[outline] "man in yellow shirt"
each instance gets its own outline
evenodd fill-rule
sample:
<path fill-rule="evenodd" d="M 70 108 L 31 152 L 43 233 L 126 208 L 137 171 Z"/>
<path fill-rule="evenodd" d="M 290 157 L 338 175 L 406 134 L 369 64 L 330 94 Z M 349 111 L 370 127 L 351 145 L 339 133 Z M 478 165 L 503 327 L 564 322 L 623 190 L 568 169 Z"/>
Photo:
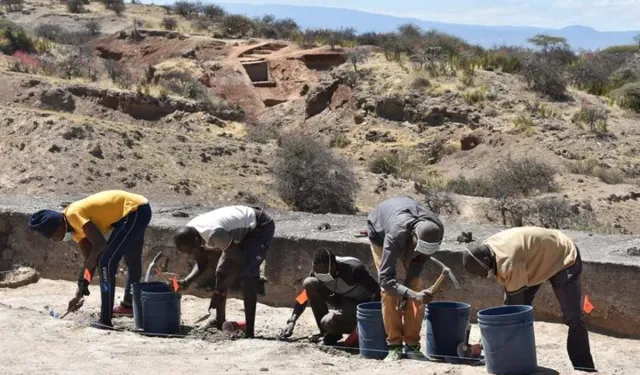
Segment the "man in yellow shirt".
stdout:
<path fill-rule="evenodd" d="M 151 219 L 151 209 L 146 197 L 122 191 L 115 190 L 101 192 L 70 204 L 63 212 L 51 210 L 42 210 L 31 215 L 28 227 L 53 240 L 78 243 L 85 260 L 78 279 L 78 289 L 75 296 L 69 303 L 69 309 L 73 310 L 80 299 L 90 293 L 88 287 L 95 272 L 96 266 L 99 266 L 100 285 L 102 306 L 100 320 L 94 326 L 100 328 L 112 327 L 112 315 L 132 316 L 132 307 L 131 284 L 139 282 L 142 272 L 142 253 L 145 231 Z M 124 300 L 114 309 L 116 278 L 119 263 L 123 256 L 128 270 Z M 112 230 L 108 240 L 103 235 Z"/>
<path fill-rule="evenodd" d="M 522 227 L 505 230 L 490 237 L 482 244 L 470 246 L 463 256 L 464 267 L 469 273 L 494 279 L 505 288 L 505 305 L 532 305 L 533 300 L 542 283 L 550 281 L 561 308 L 566 323 L 569 327 L 567 350 L 574 368 L 584 371 L 596 370 L 591 355 L 587 328 L 582 318 L 580 276 L 582 269 L 580 253 L 572 240 L 560 231 L 535 227 Z"/>

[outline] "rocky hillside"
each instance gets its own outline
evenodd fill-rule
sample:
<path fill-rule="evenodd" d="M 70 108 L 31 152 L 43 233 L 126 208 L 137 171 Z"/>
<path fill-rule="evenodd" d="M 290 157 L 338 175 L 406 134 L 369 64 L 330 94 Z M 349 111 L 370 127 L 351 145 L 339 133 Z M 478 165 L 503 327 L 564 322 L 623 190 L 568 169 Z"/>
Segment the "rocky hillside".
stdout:
<path fill-rule="evenodd" d="M 443 213 L 476 222 L 493 221 L 509 225 L 530 223 L 611 232 L 640 232 L 640 147 L 640 116 L 614 100 L 569 86 L 561 99 L 540 91 L 522 74 L 479 62 L 465 65 L 444 61 L 438 66 L 401 54 L 394 59 L 386 47 L 332 48 L 320 45 L 306 49 L 296 42 L 255 38 L 235 39 L 214 38 L 209 32 L 197 32 L 183 16 L 173 15 L 179 26 L 174 30 L 159 30 L 167 11 L 156 6 L 128 5 L 120 17 L 93 2 L 84 13 L 72 14 L 63 6 L 28 1 L 23 11 L 6 13 L 0 27 L 32 41 L 28 51 L 9 47 L 24 39 L 0 37 L 5 55 L 0 55 L 0 152 L 5 157 L 0 170 L 0 194 L 50 195 L 65 193 L 88 193 L 107 188 L 129 189 L 163 201 L 213 204 L 242 201 L 293 209 L 291 200 L 283 197 L 277 175 L 288 139 L 303 134 L 343 161 L 356 179 L 355 208 L 365 212 L 386 196 L 408 194 L 421 197 Z M 89 20 L 100 26 L 94 36 L 85 33 Z M 341 180 L 331 171 L 321 183 Z M 304 178 L 319 178 L 312 167 Z M 50 30 L 54 20 L 61 29 Z"/>

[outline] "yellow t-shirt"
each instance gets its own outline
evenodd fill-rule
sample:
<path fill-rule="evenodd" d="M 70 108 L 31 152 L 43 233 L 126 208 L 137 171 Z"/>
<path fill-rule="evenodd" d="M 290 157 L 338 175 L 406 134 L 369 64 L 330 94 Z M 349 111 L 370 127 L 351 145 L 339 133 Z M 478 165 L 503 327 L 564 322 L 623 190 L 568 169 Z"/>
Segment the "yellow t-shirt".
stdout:
<path fill-rule="evenodd" d="M 520 227 L 503 231 L 488 238 L 484 243 L 495 253 L 497 269 L 496 280 L 504 286 L 507 292 L 515 292 L 524 287 L 540 285 L 562 270 L 574 264 L 577 256 L 577 248 L 571 239 L 560 231 L 535 227 Z"/>
<path fill-rule="evenodd" d="M 140 206 L 148 203 L 148 200 L 143 196 L 123 191 L 115 190 L 104 191 L 75 202 L 66 207 L 64 213 L 70 225 L 74 230 L 74 241 L 79 243 L 86 237 L 84 233 L 83 227 L 87 222 L 91 222 L 95 224 L 103 234 L 107 232 L 111 229 L 112 225 L 120 220 L 130 213 L 134 211 Z"/>

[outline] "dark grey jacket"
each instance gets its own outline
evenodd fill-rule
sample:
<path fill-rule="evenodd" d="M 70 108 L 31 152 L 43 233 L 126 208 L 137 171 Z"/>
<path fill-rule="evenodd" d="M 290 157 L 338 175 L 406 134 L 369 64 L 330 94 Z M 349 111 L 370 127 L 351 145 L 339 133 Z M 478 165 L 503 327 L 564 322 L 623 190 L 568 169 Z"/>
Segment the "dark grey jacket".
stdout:
<path fill-rule="evenodd" d="M 386 200 L 379 204 L 368 216 L 368 237 L 372 243 L 383 248 L 382 258 L 379 273 L 379 284 L 387 292 L 397 296 L 403 296 L 409 289 L 396 279 L 396 267 L 398 260 L 409 260 L 413 255 L 413 249 L 407 249 L 407 245 L 411 238 L 412 232 L 416 224 L 421 221 L 428 220 L 436 224 L 444 236 L 444 227 L 437 215 L 423 207 L 416 201 L 409 197 L 395 197 Z M 419 264 L 412 264 L 411 268 L 417 267 L 418 273 L 422 269 L 427 258 L 422 256 Z"/>

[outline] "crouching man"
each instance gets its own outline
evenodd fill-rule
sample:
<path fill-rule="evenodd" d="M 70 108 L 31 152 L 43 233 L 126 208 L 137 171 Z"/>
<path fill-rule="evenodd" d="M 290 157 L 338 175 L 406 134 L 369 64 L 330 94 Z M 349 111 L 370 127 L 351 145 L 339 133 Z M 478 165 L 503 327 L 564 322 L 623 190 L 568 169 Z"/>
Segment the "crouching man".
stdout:
<path fill-rule="evenodd" d="M 182 289 L 187 289 L 191 283 L 206 271 L 209 251 L 222 251 L 216 270 L 216 283 L 209 309 L 216 309 L 216 317 L 209 323 L 220 329 L 226 318 L 226 300 L 228 291 L 235 282 L 240 280 L 244 303 L 246 326 L 245 336 L 253 339 L 258 290 L 261 286 L 260 267 L 266 256 L 275 232 L 275 223 L 262 209 L 244 206 L 230 206 L 217 209 L 195 217 L 175 234 L 174 239 L 177 249 L 184 253 L 194 255 L 197 261 L 191 273 L 179 283 Z"/>
<path fill-rule="evenodd" d="M 583 371 L 594 371 L 594 364 L 590 351 L 588 332 L 582 318 L 580 276 L 583 268 L 579 250 L 571 239 L 560 231 L 534 227 L 523 227 L 506 230 L 489 237 L 483 244 L 470 246 L 463 257 L 464 268 L 470 273 L 495 280 L 504 287 L 504 304 L 509 305 L 532 305 L 534 298 L 542 283 L 549 281 L 558 300 L 566 323 L 569 327 L 567 346 L 568 353 L 574 368 Z"/>
<path fill-rule="evenodd" d="M 306 308 L 307 304 L 310 305 L 325 345 L 335 345 L 346 334 L 354 333 L 347 340 L 346 345 L 355 345 L 357 319 L 356 314 L 358 305 L 365 302 L 379 300 L 379 287 L 377 281 L 371 276 L 362 262 L 354 257 L 338 257 L 329 250 L 321 249 L 315 252 L 312 264 L 312 270 L 309 277 L 304 280 L 303 285 L 308 301 L 298 298 L 292 314 L 280 336 L 286 338 L 292 335 L 297 321 Z M 335 309 L 330 311 L 328 307 L 332 307 Z"/>

